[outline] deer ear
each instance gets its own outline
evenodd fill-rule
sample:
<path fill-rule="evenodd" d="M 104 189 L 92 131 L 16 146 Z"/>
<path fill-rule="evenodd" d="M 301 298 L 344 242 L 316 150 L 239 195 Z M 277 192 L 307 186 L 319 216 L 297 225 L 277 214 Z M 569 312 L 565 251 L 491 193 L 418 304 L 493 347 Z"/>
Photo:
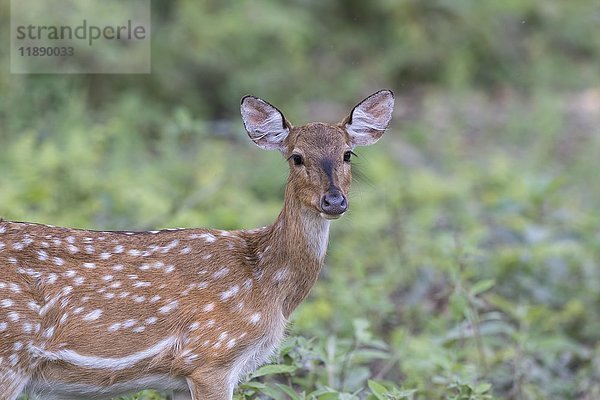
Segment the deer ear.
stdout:
<path fill-rule="evenodd" d="M 394 106 L 394 96 L 392 91 L 387 89 L 376 92 L 368 97 L 355 106 L 350 114 L 342 123 L 349 135 L 353 146 L 364 146 L 373 144 L 383 135 L 390 122 Z"/>
<path fill-rule="evenodd" d="M 292 126 L 278 109 L 267 102 L 254 96 L 246 96 L 242 99 L 240 108 L 243 121 L 246 130 L 252 141 L 260 147 L 268 150 L 277 149 L 283 152 L 285 151 L 284 141 L 288 135 Z"/>

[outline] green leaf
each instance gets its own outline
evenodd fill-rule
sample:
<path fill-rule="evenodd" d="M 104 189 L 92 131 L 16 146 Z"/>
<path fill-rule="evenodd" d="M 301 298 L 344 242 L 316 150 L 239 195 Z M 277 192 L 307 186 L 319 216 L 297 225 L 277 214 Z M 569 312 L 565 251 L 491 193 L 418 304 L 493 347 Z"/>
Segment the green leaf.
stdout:
<path fill-rule="evenodd" d="M 368 349 L 361 349 L 354 352 L 354 358 L 363 361 L 368 361 L 376 359 L 389 359 L 391 355 L 389 351 L 387 352 L 378 350 Z"/>
<path fill-rule="evenodd" d="M 325 393 L 317 395 L 316 398 L 320 400 L 339 400 L 339 393 L 337 392 L 327 392 L 329 393 Z"/>
<path fill-rule="evenodd" d="M 324 387 L 309 393 L 308 398 L 315 398 L 315 397 L 319 399 L 328 399 L 330 398 L 337 399 L 337 391 L 331 388 L 327 387 Z M 330 397 L 333 396 L 335 397 Z"/>
<path fill-rule="evenodd" d="M 417 391 L 416 389 L 402 389 L 398 390 L 396 390 L 392 393 L 398 398 L 403 399 L 411 399 Z"/>
<path fill-rule="evenodd" d="M 372 392 L 377 398 L 379 400 L 386 400 L 389 398 L 385 395 L 389 392 L 388 391 L 383 385 L 373 380 L 368 380 L 368 385 Z"/>
<path fill-rule="evenodd" d="M 271 375 L 294 372 L 298 368 L 292 365 L 274 364 L 270 364 L 272 365 L 267 365 L 260 368 L 252 374 L 252 378 L 254 378 L 262 376 Z"/>
<path fill-rule="evenodd" d="M 476 296 L 492 288 L 495 284 L 495 280 L 489 279 L 487 280 L 482 280 L 474 284 L 469 291 L 470 295 L 472 296 Z"/>
<path fill-rule="evenodd" d="M 264 383 L 255 381 L 250 381 L 243 384 L 243 387 L 248 388 L 259 390 L 266 386 Z"/>
<path fill-rule="evenodd" d="M 452 313 L 455 318 L 460 318 L 466 315 L 469 306 L 467 300 L 463 294 L 459 292 L 453 292 L 449 299 L 449 307 Z"/>
<path fill-rule="evenodd" d="M 262 388 L 261 387 L 260 392 L 268 396 L 273 399 L 278 400 L 287 400 L 286 396 L 275 388 L 268 386 L 266 386 Z"/>
<path fill-rule="evenodd" d="M 275 386 L 280 390 L 287 394 L 292 400 L 301 400 L 306 396 L 301 396 L 297 394 L 295 390 L 291 387 L 286 385 L 280 384 L 276 384 Z"/>
<path fill-rule="evenodd" d="M 488 383 L 483 383 L 478 385 L 474 388 L 474 392 L 477 394 L 482 394 L 486 393 L 491 389 L 492 385 Z"/>

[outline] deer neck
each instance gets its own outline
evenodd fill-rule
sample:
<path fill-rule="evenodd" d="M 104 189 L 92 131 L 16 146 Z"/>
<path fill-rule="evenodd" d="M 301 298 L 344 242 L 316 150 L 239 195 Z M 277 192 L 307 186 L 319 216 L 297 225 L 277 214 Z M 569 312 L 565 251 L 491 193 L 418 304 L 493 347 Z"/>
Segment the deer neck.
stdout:
<path fill-rule="evenodd" d="M 258 268 L 270 296 L 274 295 L 281 306 L 283 314 L 287 318 L 291 313 L 309 293 L 316 281 L 322 268 L 328 243 L 330 222 L 313 211 L 304 207 L 288 187 L 286 190 L 284 206 L 275 222 L 266 232 L 266 237 L 259 249 L 259 255 Z"/>

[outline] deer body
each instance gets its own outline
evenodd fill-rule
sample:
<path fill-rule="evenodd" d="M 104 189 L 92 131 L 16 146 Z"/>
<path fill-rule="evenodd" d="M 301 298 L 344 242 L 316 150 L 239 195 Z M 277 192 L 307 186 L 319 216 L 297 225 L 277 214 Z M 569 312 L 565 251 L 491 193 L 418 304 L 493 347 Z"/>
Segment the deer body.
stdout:
<path fill-rule="evenodd" d="M 328 241 L 330 220 L 343 214 L 347 207 L 345 195 L 350 185 L 350 166 L 346 156 L 357 140 L 359 123 L 348 122 L 367 101 L 366 111 L 376 115 L 365 129 L 372 129 L 378 122 L 382 127 L 371 133 L 376 140 L 387 126 L 393 105 L 391 92 L 382 90 L 356 107 L 343 125 L 311 124 L 294 129 L 274 107 L 259 99 L 246 97 L 242 103 L 242 115 L 250 138 L 263 148 L 278 148 L 290 160 L 290 171 L 283 209 L 273 225 L 253 230 L 226 231 L 203 229 L 184 229 L 142 232 L 106 232 L 68 229 L 35 224 L 0 221 L 0 400 L 14 400 L 24 391 L 35 399 L 103 399 L 147 388 L 174 390 L 181 398 L 226 400 L 230 398 L 239 378 L 263 364 L 275 350 L 283 337 L 287 318 L 307 295 L 317 279 L 323 263 Z"/>

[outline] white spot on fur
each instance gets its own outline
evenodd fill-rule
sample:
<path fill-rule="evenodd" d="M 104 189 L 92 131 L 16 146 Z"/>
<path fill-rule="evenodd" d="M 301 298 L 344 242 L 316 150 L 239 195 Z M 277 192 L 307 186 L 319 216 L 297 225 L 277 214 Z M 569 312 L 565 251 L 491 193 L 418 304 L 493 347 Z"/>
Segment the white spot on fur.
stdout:
<path fill-rule="evenodd" d="M 174 271 L 175 269 L 174 265 L 168 265 L 164 268 L 164 272 L 166 273 L 170 273 Z"/>
<path fill-rule="evenodd" d="M 188 246 L 184 247 L 181 251 L 180 249 L 180 254 L 185 255 L 191 253 L 191 248 Z"/>
<path fill-rule="evenodd" d="M 129 319 L 125 321 L 124 320 L 123 327 L 125 328 L 129 328 L 133 326 L 137 323 L 137 320 L 133 319 Z"/>
<path fill-rule="evenodd" d="M 11 365 L 11 366 L 15 367 L 18 363 L 19 362 L 19 358 L 17 354 L 12 354 L 9 358 Z"/>
<path fill-rule="evenodd" d="M 145 301 L 145 296 L 141 295 L 140 295 L 134 297 L 134 302 L 139 303 L 141 303 Z"/>
<path fill-rule="evenodd" d="M 63 273 L 64 278 L 65 277 L 70 278 L 74 277 L 77 273 L 77 272 L 73 270 L 69 270 Z"/>
<path fill-rule="evenodd" d="M 85 280 L 85 277 L 81 276 L 77 276 L 77 277 L 73 279 L 74 284 L 77 286 L 79 286 L 83 284 Z"/>
<path fill-rule="evenodd" d="M 283 268 L 278 270 L 277 271 L 273 276 L 273 280 L 276 282 L 280 282 L 287 276 L 288 270 L 287 268 Z"/>
<path fill-rule="evenodd" d="M 259 322 L 261 318 L 261 313 L 254 313 L 250 318 L 250 322 L 253 324 L 255 324 Z"/>
<path fill-rule="evenodd" d="M 5 299 L 0 302 L 0 306 L 4 308 L 8 308 L 12 306 L 15 303 L 10 299 Z"/>
<path fill-rule="evenodd" d="M 161 298 L 161 296 L 159 295 L 154 295 L 150 300 L 151 303 L 154 303 L 160 300 Z"/>
<path fill-rule="evenodd" d="M 164 306 L 160 308 L 159 307 L 159 312 L 163 314 L 169 313 L 170 312 L 174 310 L 178 307 L 178 301 L 176 300 L 170 302 Z"/>
<path fill-rule="evenodd" d="M 122 324 L 117 322 L 110 325 L 107 330 L 110 332 L 114 332 L 120 329 L 122 325 Z"/>
<path fill-rule="evenodd" d="M 16 312 L 12 311 L 8 313 L 7 316 L 10 321 L 15 322 L 19 320 L 20 319 L 20 315 Z"/>
<path fill-rule="evenodd" d="M 213 235 L 209 233 L 205 233 L 200 235 L 199 236 L 199 237 L 204 239 L 207 243 L 211 243 L 215 241 L 216 241 L 216 237 Z"/>
<path fill-rule="evenodd" d="M 50 338 L 54 335 L 55 328 L 54 326 L 46 329 L 43 333 L 43 335 L 44 337 L 49 339 Z"/>
<path fill-rule="evenodd" d="M 30 323 L 23 323 L 23 324 L 22 328 L 24 333 L 31 333 L 33 330 L 33 325 Z M 2 331 L 1 328 L 0 331 Z"/>
<path fill-rule="evenodd" d="M 221 293 L 220 296 L 221 300 L 225 301 L 227 300 L 239 292 L 239 287 L 238 285 L 234 285 L 229 289 L 228 290 Z"/>
<path fill-rule="evenodd" d="M 222 278 L 228 274 L 230 270 L 228 267 L 223 267 L 218 271 L 212 274 L 212 277 L 216 279 Z"/>
<path fill-rule="evenodd" d="M 162 253 L 164 254 L 168 252 L 179 244 L 179 240 L 177 239 L 174 240 L 164 247 L 163 246 Z"/>
<path fill-rule="evenodd" d="M 48 260 L 48 255 L 46 251 L 42 250 L 38 250 L 37 252 L 38 258 L 40 261 L 44 261 Z"/>
<path fill-rule="evenodd" d="M 47 278 L 46 281 L 47 284 L 54 284 L 56 281 L 58 277 L 57 274 L 53 273 L 49 273 Z"/>

